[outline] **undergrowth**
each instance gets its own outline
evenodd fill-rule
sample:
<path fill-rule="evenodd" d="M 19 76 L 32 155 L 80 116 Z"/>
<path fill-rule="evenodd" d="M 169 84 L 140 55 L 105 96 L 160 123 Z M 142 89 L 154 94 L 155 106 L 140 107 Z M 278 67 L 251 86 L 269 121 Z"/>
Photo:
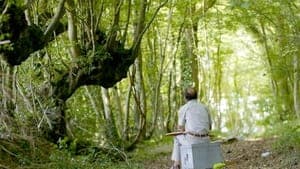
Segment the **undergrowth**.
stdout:
<path fill-rule="evenodd" d="M 80 141 L 76 140 L 70 141 L 66 138 L 66 139 L 61 140 L 59 144 L 53 144 L 46 141 L 45 140 L 41 141 L 40 138 L 30 139 L 21 138 L 23 139 L 7 140 L 0 140 L 0 168 L 9 169 L 13 168 L 16 169 L 24 169 L 28 168 L 33 169 L 101 169 L 139 169 L 144 168 L 143 162 L 146 160 L 154 160 L 158 158 L 157 153 L 149 153 L 149 150 L 154 148 L 171 140 L 151 140 L 145 141 L 137 146 L 137 147 L 134 151 L 126 153 L 115 148 L 101 148 L 89 145 L 88 147 L 78 149 Z M 160 153 L 161 156 L 166 154 Z"/>
<path fill-rule="evenodd" d="M 141 142 L 132 152 L 125 152 L 116 148 L 110 147 L 105 148 L 101 147 L 97 147 L 79 140 L 70 140 L 66 138 L 60 141 L 59 144 L 53 144 L 39 138 L 22 138 L 7 140 L 0 140 L 0 168 L 9 169 L 24 169 L 28 168 L 33 169 L 109 169 L 142 169 L 152 162 L 159 161 L 163 158 L 170 157 L 172 146 L 173 137 L 162 137 Z M 268 133 L 276 136 L 277 140 L 274 145 L 274 148 L 283 153 L 287 151 L 294 150 L 299 153 L 300 145 L 300 125 L 299 121 L 294 121 L 275 126 L 273 130 Z M 220 169 L 224 167 L 224 163 L 220 163 L 213 168 Z"/>
<path fill-rule="evenodd" d="M 292 121 L 286 121 L 282 123 L 278 124 L 274 126 L 273 130 L 270 131 L 269 135 L 274 136 L 275 136 L 277 141 L 275 142 L 274 147 L 276 150 L 281 151 L 289 151 L 292 149 L 296 149 L 294 150 L 300 151 L 300 120 L 294 120 Z"/>

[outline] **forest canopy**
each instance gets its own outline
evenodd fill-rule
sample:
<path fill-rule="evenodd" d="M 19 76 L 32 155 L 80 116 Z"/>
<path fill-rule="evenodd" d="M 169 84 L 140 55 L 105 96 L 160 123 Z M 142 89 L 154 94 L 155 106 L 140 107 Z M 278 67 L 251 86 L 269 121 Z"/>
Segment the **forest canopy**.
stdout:
<path fill-rule="evenodd" d="M 186 86 L 194 86 L 199 92 L 199 100 L 208 105 L 213 119 L 213 132 L 221 136 L 257 137 L 266 134 L 275 135 L 288 128 L 288 135 L 293 137 L 289 144 L 294 144 L 299 140 L 300 96 L 300 35 L 300 2 L 296 0 L 170 0 L 103 0 L 99 1 L 87 0 L 0 0 L 0 54 L 1 58 L 0 77 L 1 86 L 0 99 L 0 140 L 18 139 L 30 141 L 28 137 L 43 139 L 59 145 L 75 145 L 75 153 L 89 146 L 102 147 L 116 147 L 121 150 L 131 150 L 144 140 L 161 138 L 166 132 L 172 131 L 176 128 L 178 108 L 184 103 L 182 92 Z"/>

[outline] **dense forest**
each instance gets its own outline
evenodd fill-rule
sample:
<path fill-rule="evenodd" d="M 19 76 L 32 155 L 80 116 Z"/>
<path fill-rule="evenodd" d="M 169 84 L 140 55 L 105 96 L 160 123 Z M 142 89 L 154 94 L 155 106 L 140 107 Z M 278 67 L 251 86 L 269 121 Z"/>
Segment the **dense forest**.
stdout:
<path fill-rule="evenodd" d="M 147 141 L 162 142 L 166 133 L 174 130 L 177 123 L 178 108 L 185 102 L 182 96 L 184 87 L 194 86 L 198 91 L 200 101 L 209 106 L 213 122 L 213 135 L 217 138 L 240 138 L 277 137 L 277 147 L 283 149 L 287 147 L 300 150 L 300 0 L 132 0 L 0 0 L 0 100 L 0 168 L 96 168 L 108 161 L 126 161 L 128 152 L 132 152 Z M 81 158 L 72 162 L 76 156 Z"/>

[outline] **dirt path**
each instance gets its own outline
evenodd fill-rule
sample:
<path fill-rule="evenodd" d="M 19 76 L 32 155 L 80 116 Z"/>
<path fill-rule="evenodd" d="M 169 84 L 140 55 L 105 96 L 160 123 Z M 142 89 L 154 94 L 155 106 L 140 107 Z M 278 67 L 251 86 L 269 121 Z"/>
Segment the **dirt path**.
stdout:
<path fill-rule="evenodd" d="M 227 168 L 232 169 L 263 169 L 300 169 L 300 154 L 293 149 L 287 149 L 285 153 L 276 152 L 272 150 L 272 147 L 274 140 L 254 140 L 252 141 L 239 141 L 229 144 L 224 144 L 222 147 L 225 160 L 227 163 Z"/>
<path fill-rule="evenodd" d="M 272 150 L 273 140 L 249 140 L 245 141 L 235 141 L 226 144 L 222 144 L 222 150 L 226 165 L 226 169 L 300 169 L 300 152 L 295 150 L 291 148 L 287 149 L 285 153 L 276 152 Z M 157 160 L 145 161 L 144 165 L 146 169 L 169 169 L 171 164 L 170 161 L 171 145 L 163 145 L 149 151 L 150 154 L 157 154 Z"/>

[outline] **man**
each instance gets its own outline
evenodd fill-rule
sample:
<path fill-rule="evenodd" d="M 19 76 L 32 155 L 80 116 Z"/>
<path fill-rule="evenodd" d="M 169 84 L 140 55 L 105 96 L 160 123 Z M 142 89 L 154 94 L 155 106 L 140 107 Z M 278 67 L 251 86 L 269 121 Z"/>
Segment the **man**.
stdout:
<path fill-rule="evenodd" d="M 177 135 L 174 139 L 174 145 L 171 160 L 172 158 L 173 164 L 172 169 L 180 169 L 180 145 L 187 145 L 201 143 L 210 141 L 208 133 L 211 129 L 211 120 L 209 112 L 207 108 L 201 103 L 197 102 L 197 91 L 193 88 L 189 87 L 185 89 L 184 94 L 186 100 L 186 104 L 185 104 L 179 109 L 178 124 L 178 130 L 184 133 L 180 135 Z"/>

